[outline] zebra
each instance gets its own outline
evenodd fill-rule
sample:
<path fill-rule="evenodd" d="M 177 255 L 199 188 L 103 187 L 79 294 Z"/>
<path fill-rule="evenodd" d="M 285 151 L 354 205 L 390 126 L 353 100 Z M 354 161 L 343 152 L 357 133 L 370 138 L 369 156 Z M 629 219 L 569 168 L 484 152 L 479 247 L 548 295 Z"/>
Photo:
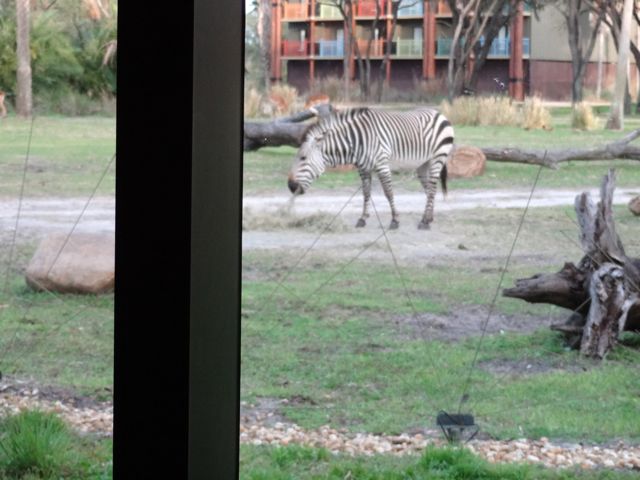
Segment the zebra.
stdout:
<path fill-rule="evenodd" d="M 364 201 L 362 214 L 355 227 L 364 227 L 369 216 L 372 171 L 378 176 L 391 209 L 390 229 L 398 229 L 399 223 L 392 192 L 390 164 L 396 162 L 417 166 L 416 171 L 427 197 L 424 213 L 418 228 L 428 230 L 433 219 L 433 206 L 439 177 L 442 183 L 443 195 L 447 193 L 447 160 L 453 147 L 454 135 L 452 124 L 441 114 L 433 109 L 421 109 L 404 112 L 391 112 L 364 107 L 335 112 L 321 119 L 307 131 L 289 174 L 288 187 L 294 195 L 303 194 L 316 179 L 330 166 L 352 164 L 356 166 L 361 178 Z"/>

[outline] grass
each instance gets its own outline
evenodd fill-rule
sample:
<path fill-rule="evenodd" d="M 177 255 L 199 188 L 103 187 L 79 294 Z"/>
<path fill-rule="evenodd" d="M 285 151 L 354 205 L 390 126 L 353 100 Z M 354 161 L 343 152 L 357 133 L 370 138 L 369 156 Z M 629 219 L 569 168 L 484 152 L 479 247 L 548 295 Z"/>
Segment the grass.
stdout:
<path fill-rule="evenodd" d="M 74 479 L 88 479 L 95 480 L 111 478 L 111 441 L 81 437 L 71 432 L 64 422 L 53 414 L 36 411 L 25 411 L 3 418 L 0 422 L 0 479 L 54 480 L 59 478 Z"/>
<path fill-rule="evenodd" d="M 29 158 L 25 179 L 24 196 L 31 197 L 56 196 L 61 197 L 78 196 L 87 198 L 93 190 L 115 152 L 115 119 L 104 117 L 81 117 L 73 118 L 49 116 L 34 118 Z M 15 117 L 8 117 L 0 121 L 0 197 L 17 197 L 20 192 L 32 122 Z M 113 195 L 115 191 L 115 169 L 113 165 L 97 191 L 97 195 Z"/>
<path fill-rule="evenodd" d="M 421 458 L 409 457 L 400 458 L 379 455 L 371 457 L 351 457 L 331 454 L 325 450 L 293 446 L 276 448 L 243 446 L 240 451 L 240 480 L 283 480 L 304 478 L 311 480 L 343 480 L 347 479 L 370 480 L 425 480 L 429 479 L 452 480 L 535 480 L 595 480 L 635 478 L 635 474 L 603 470 L 597 471 L 581 471 L 576 469 L 552 470 L 537 466 L 522 464 L 510 464 L 494 465 L 475 456 L 466 449 L 428 447 Z"/>
<path fill-rule="evenodd" d="M 242 397 L 250 402 L 264 398 L 297 398 L 282 410 L 288 418 L 304 427 L 315 428 L 324 424 L 356 431 L 398 433 L 434 425 L 434 415 L 441 409 L 454 410 L 467 386 L 472 398 L 468 406 L 488 433 L 499 438 L 528 436 L 602 441 L 619 437 L 639 440 L 640 424 L 637 419 L 640 386 L 634 373 L 640 354 L 637 348 L 626 348 L 598 365 L 586 362 L 564 348 L 560 336 L 545 328 L 528 334 L 507 331 L 487 336 L 480 351 L 477 367 L 466 384 L 479 336 L 453 343 L 441 339 L 434 330 L 422 329 L 413 321 L 413 310 L 404 293 L 404 285 L 409 285 L 413 306 L 420 313 L 445 314 L 471 306 L 488 304 L 496 286 L 499 272 L 487 268 L 494 260 L 428 267 L 402 266 L 404 281 L 397 277 L 392 264 L 378 261 L 355 262 L 322 289 L 318 290 L 338 269 L 337 262 L 312 256 L 300 264 L 273 298 L 274 279 L 282 276 L 286 265 L 293 265 L 297 254 L 253 252 L 244 255 L 244 269 L 252 274 L 243 280 L 242 361 Z M 503 314 L 559 315 L 559 310 L 500 298 L 496 310 Z M 546 370 L 529 376 L 523 369 L 506 375 L 483 368 L 493 362 L 508 364 L 542 363 Z M 524 262 L 515 262 L 503 285 L 512 285 L 512 279 L 538 272 L 540 267 Z M 607 411 L 607 423 L 601 422 L 602 411 Z"/>

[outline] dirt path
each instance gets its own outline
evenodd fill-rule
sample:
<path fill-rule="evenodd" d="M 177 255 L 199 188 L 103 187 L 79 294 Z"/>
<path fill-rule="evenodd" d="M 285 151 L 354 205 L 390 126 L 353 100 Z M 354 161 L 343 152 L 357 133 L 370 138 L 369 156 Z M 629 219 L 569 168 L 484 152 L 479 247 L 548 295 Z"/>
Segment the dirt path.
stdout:
<path fill-rule="evenodd" d="M 87 198 L 27 198 L 22 202 L 20 219 L 18 226 L 19 231 L 35 234 L 53 230 L 67 232 L 78 218 L 87 202 Z M 445 201 L 438 195 L 436 212 L 443 212 L 481 208 L 523 208 L 530 193 L 526 190 L 495 190 L 489 191 L 459 190 L 451 192 Z M 99 197 L 92 200 L 86 209 L 77 227 L 78 231 L 115 231 L 115 199 L 111 197 Z M 353 192 L 340 191 L 331 194 L 311 192 L 297 199 L 292 209 L 298 216 L 322 211 L 331 214 L 338 212 L 345 204 Z M 254 212 L 275 213 L 289 207 L 290 195 L 267 195 L 247 196 L 243 199 L 243 207 Z M 575 197 L 581 190 L 539 190 L 533 195 L 531 208 L 565 205 L 572 205 Z M 405 216 L 420 215 L 424 206 L 424 194 L 420 192 L 413 193 L 398 193 L 395 198 L 398 208 Z M 6 232 L 13 230 L 19 205 L 17 199 L 0 198 L 0 231 Z M 359 192 L 348 204 L 342 213 L 348 223 L 359 216 L 362 202 Z M 614 204 L 627 204 L 632 197 L 638 194 L 638 190 L 618 188 L 614 200 Z M 388 210 L 385 199 L 380 193 L 374 191 L 373 199 L 382 214 L 386 214 Z M 251 249 L 255 242 L 249 242 L 244 246 Z M 593 195 L 598 192 L 594 188 Z"/>

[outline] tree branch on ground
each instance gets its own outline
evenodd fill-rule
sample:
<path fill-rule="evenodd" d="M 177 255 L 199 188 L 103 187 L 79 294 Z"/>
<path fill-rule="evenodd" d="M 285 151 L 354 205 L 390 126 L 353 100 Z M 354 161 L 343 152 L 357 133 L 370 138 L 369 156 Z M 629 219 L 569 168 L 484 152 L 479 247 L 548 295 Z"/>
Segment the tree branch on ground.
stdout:
<path fill-rule="evenodd" d="M 526 279 L 516 280 L 515 287 L 502 290 L 504 296 L 521 299 L 531 303 L 547 303 L 573 310 L 571 316 L 563 323 L 552 325 L 551 328 L 564 334 L 570 346 L 579 348 L 582 355 L 603 359 L 617 343 L 619 334 L 625 331 L 637 331 L 640 327 L 640 259 L 628 257 L 616 232 L 612 209 L 613 192 L 615 187 L 615 174 L 611 169 L 601 182 L 600 201 L 596 205 L 588 192 L 578 195 L 575 200 L 575 207 L 580 233 L 580 243 L 585 254 L 577 265 L 569 262 L 556 274 L 538 274 Z"/>

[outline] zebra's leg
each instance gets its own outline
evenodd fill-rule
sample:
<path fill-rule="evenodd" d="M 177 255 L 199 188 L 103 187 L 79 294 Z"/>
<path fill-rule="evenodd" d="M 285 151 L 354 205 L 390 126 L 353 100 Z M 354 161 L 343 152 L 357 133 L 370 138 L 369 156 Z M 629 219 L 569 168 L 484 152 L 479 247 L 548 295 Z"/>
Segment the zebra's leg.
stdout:
<path fill-rule="evenodd" d="M 393 193 L 391 181 L 391 172 L 387 164 L 383 164 L 376 169 L 376 172 L 383 188 L 384 193 L 388 201 L 390 207 L 392 218 L 390 224 L 389 229 L 396 229 L 399 227 L 398 216 L 395 206 Z"/>
<path fill-rule="evenodd" d="M 369 206 L 371 194 L 371 172 L 369 171 L 359 170 L 362 183 L 362 188 L 364 200 L 363 207 L 363 211 L 361 216 L 358 220 L 356 224 L 356 228 L 360 228 L 366 226 L 366 220 L 369 216 Z"/>
<path fill-rule="evenodd" d="M 417 175 L 423 187 L 427 197 L 425 209 L 422 220 L 418 225 L 418 229 L 430 229 L 430 224 L 433 220 L 433 211 L 435 195 L 437 190 L 437 184 L 442 167 L 442 161 L 437 157 L 424 163 L 417 170 Z"/>

